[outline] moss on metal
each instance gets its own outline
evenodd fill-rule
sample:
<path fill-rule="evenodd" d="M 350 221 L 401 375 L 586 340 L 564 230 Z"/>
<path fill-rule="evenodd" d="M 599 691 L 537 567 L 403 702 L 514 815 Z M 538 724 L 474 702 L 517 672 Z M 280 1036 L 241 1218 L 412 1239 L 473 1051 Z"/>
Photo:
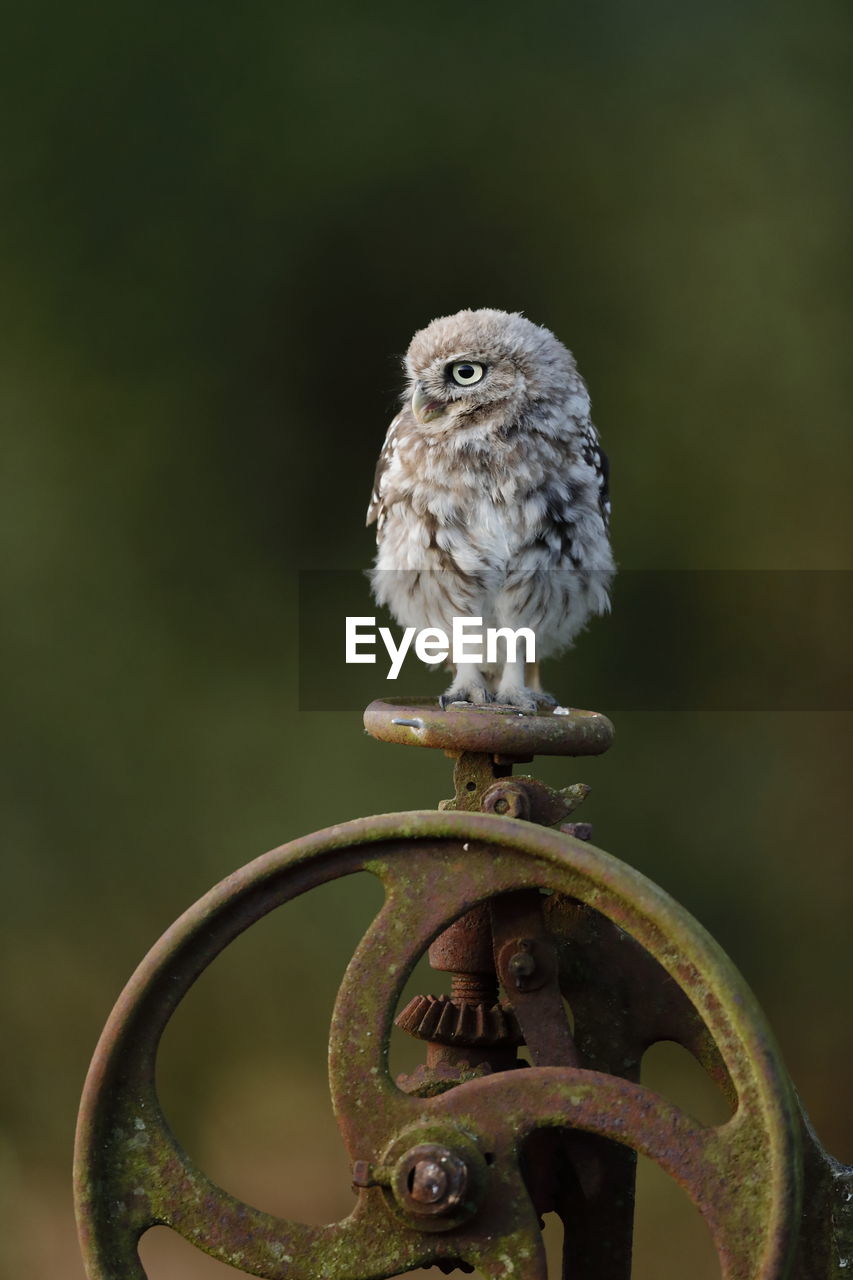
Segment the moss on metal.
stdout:
<path fill-rule="evenodd" d="M 244 1272 L 273 1279 L 375 1280 L 417 1266 L 460 1259 L 490 1275 L 539 1280 L 545 1273 L 538 1223 L 521 1170 L 521 1150 L 529 1135 L 550 1127 L 597 1135 L 649 1155 L 682 1184 L 708 1221 L 726 1280 L 771 1280 L 839 1274 L 841 1242 L 825 1246 L 826 1272 L 808 1272 L 800 1239 L 849 1241 L 849 1218 L 841 1207 L 851 1171 L 830 1178 L 824 1156 L 809 1138 L 809 1187 L 823 1186 L 822 1217 L 801 1219 L 803 1123 L 771 1033 L 740 974 L 700 925 L 643 875 L 588 844 L 516 819 L 459 811 L 429 811 L 364 819 L 330 828 L 268 853 L 231 875 L 180 918 L 146 957 L 115 1007 L 92 1062 L 79 1120 L 75 1180 L 81 1236 L 89 1280 L 140 1280 L 144 1275 L 135 1250 L 141 1233 L 156 1222 L 170 1225 L 195 1245 Z M 379 1167 L 399 1142 L 471 1142 L 485 1163 L 478 1196 L 441 1232 L 420 1228 L 398 1215 L 384 1186 L 364 1186 L 350 1218 L 325 1228 L 286 1222 L 239 1202 L 209 1181 L 180 1149 L 160 1111 L 154 1088 L 155 1054 L 166 1021 L 199 974 L 234 937 L 277 906 L 335 877 L 367 870 L 385 886 L 386 901 L 349 964 L 336 1004 L 330 1049 L 330 1079 L 336 1114 L 351 1159 Z M 639 1061 L 636 1025 L 581 1028 L 582 1068 L 542 1066 L 468 1079 L 434 1097 L 407 1096 L 389 1076 L 388 1045 L 393 1012 L 411 969 L 430 942 L 453 920 L 491 896 L 531 887 L 545 890 L 555 932 L 572 940 L 560 963 L 565 992 L 577 994 L 585 971 L 570 959 L 584 943 L 594 964 L 612 952 L 634 956 L 640 981 L 670 994 L 646 1008 L 647 1027 L 655 1034 L 676 1019 L 686 1045 L 728 1089 L 737 1109 L 723 1126 L 706 1128 L 632 1080 L 594 1067 L 598 1058 L 608 1064 L 620 1035 Z"/>

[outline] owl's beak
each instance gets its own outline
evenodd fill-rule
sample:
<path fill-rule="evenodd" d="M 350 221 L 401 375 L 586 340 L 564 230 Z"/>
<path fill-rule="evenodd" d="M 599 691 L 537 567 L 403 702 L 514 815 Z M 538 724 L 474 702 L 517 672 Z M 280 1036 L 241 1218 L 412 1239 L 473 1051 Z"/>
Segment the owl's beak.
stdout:
<path fill-rule="evenodd" d="M 448 406 L 445 402 L 429 399 L 422 387 L 418 385 L 412 398 L 411 405 L 413 413 L 419 423 L 425 424 L 444 414 Z"/>

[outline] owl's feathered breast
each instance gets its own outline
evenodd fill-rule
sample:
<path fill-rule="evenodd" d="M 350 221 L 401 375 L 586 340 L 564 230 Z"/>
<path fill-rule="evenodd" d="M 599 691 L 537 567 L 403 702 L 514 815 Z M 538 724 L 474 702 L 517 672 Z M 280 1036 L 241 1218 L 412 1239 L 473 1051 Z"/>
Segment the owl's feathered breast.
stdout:
<path fill-rule="evenodd" d="M 524 420 L 507 430 L 466 438 L 464 428 L 446 436 L 425 436 L 407 407 L 391 423 L 377 466 L 367 523 L 377 522 L 378 567 L 390 569 L 449 569 L 463 572 L 528 567 L 577 567 L 596 555 L 596 542 L 605 544 L 608 519 L 607 462 L 591 423 L 566 420 L 562 431 L 541 432 Z"/>

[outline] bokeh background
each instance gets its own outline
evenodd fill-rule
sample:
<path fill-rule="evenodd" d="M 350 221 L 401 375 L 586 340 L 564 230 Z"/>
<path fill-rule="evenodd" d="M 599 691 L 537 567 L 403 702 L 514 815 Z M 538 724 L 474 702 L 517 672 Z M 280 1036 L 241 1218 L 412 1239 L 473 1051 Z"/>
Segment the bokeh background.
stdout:
<path fill-rule="evenodd" d="M 0 56 L 3 195 L 0 216 L 2 531 L 3 1123 L 0 1180 L 7 1221 L 0 1247 L 4 1275 L 81 1280 L 68 1189 L 76 1104 L 97 1034 L 126 977 L 163 928 L 207 887 L 263 849 L 343 818 L 434 804 L 449 791 L 448 762 L 366 740 L 357 713 L 298 710 L 296 580 L 299 569 L 366 567 L 373 542 L 362 521 L 375 458 L 398 390 L 398 358 L 417 326 L 466 305 L 520 309 L 555 330 L 575 350 L 614 469 L 614 546 L 623 569 L 851 569 L 851 12 L 843 0 L 485 4 L 205 3 L 32 3 L 5 8 Z M 722 941 L 757 992 L 824 1143 L 853 1162 L 849 811 L 852 721 L 830 701 L 811 710 L 639 708 L 617 714 L 618 747 L 580 769 L 553 761 L 539 771 L 551 781 L 588 780 L 597 842 L 657 879 Z M 160 1088 L 175 1131 L 215 1178 L 259 1206 L 321 1222 L 349 1210 L 348 1175 L 325 1098 L 325 1034 L 336 982 L 376 902 L 372 886 L 340 883 L 257 926 L 210 969 L 178 1015 L 164 1045 Z M 680 1192 L 643 1169 L 636 1275 L 642 1280 L 716 1276 L 707 1241 Z M 164 1232 L 143 1247 L 152 1278 L 213 1279 L 227 1271 Z M 665 1054 L 649 1065 L 651 1082 L 705 1107 L 702 1082 Z M 764 646 L 787 653 L 786 629 L 754 638 L 757 673 Z M 641 639 L 619 631 L 627 663 Z M 580 641 L 591 654 L 607 621 Z"/>

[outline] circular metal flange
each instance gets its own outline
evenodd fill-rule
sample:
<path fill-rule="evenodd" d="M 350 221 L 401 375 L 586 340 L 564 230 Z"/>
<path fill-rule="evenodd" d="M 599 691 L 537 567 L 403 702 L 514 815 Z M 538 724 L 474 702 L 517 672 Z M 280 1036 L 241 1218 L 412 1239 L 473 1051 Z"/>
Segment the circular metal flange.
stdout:
<path fill-rule="evenodd" d="M 717 1250 L 723 1280 L 784 1280 L 796 1241 L 801 1195 L 800 1123 L 793 1092 L 769 1030 L 747 986 L 717 944 L 684 910 L 640 873 L 594 847 L 558 833 L 494 815 L 425 811 L 357 820 L 296 841 L 250 863 L 219 884 L 177 921 L 143 961 L 116 1005 L 96 1050 L 81 1103 L 75 1158 L 75 1194 L 81 1241 L 89 1280 L 146 1280 L 136 1249 L 141 1234 L 158 1223 L 171 1226 L 197 1247 L 244 1272 L 276 1280 L 378 1280 L 420 1267 L 465 1262 L 490 1280 L 545 1280 L 547 1269 L 537 1215 L 521 1169 L 526 1138 L 544 1128 L 600 1135 L 651 1158 L 684 1188 L 704 1217 Z M 178 1145 L 161 1111 L 155 1087 L 157 1049 L 164 1027 L 197 977 L 234 938 L 277 906 L 340 875 L 368 871 L 381 881 L 387 898 L 346 969 L 333 1014 L 329 1064 L 332 1098 L 345 1146 L 359 1175 L 357 1207 L 343 1222 L 321 1227 L 283 1220 L 240 1202 L 209 1180 Z M 587 905 L 636 940 L 687 995 L 714 1042 L 736 1098 L 734 1114 L 722 1125 L 703 1125 L 657 1094 L 631 1081 L 580 1067 L 536 1066 L 469 1079 L 433 1097 L 403 1093 L 389 1073 L 388 1050 L 394 1010 L 419 957 L 450 923 L 492 897 L 538 888 Z M 406 1161 L 406 1190 L 419 1147 L 439 1144 L 467 1166 L 459 1204 L 418 1227 L 411 1207 L 394 1196 L 394 1178 Z M 446 1195 L 436 1171 L 424 1166 L 417 1172 L 419 1195 Z"/>
<path fill-rule="evenodd" d="M 613 741 L 614 729 L 610 719 L 598 712 L 573 709 L 562 715 L 548 709 L 534 715 L 496 704 L 481 706 L 454 704 L 443 711 L 434 699 L 376 699 L 364 711 L 364 727 L 370 735 L 382 741 L 442 749 L 450 753 L 473 752 L 529 759 L 535 755 L 572 756 L 598 755 L 606 751 Z"/>

